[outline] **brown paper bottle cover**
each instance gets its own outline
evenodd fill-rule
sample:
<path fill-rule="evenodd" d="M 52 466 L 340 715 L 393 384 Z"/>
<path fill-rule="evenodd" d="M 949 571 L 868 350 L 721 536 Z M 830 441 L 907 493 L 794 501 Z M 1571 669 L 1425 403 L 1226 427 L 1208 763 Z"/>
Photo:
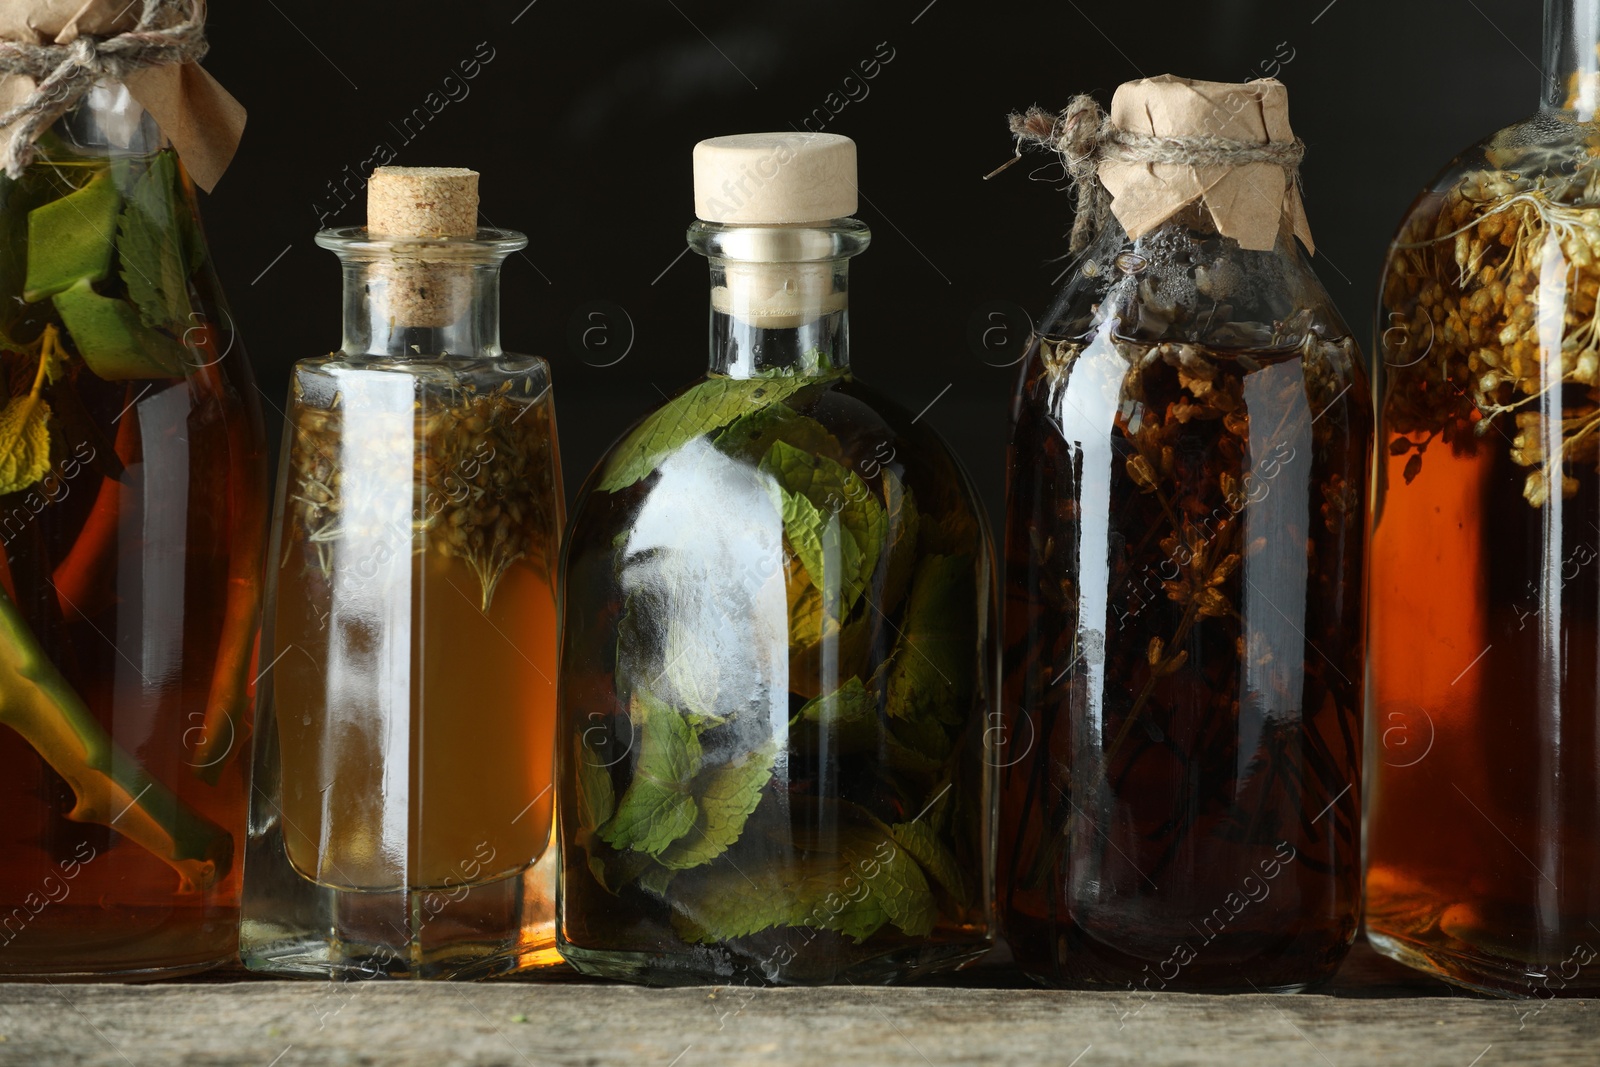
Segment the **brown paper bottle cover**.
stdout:
<path fill-rule="evenodd" d="M 1294 172 L 1277 163 L 1211 164 L 1126 162 L 1102 159 L 1097 174 L 1112 197 L 1111 210 L 1130 238 L 1137 239 L 1193 203 L 1204 203 L 1222 234 L 1237 240 L 1243 248 L 1269 250 L 1285 225 L 1312 252 L 1314 245 Z M 1124 83 L 1113 96 L 1109 119 L 1117 128 L 1131 134 L 1167 138 L 1212 138 L 1251 143 L 1293 143 L 1286 86 L 1271 78 L 1242 83 L 1215 83 L 1163 75 Z"/>
<path fill-rule="evenodd" d="M 172 143 L 194 182 L 208 192 L 214 187 L 237 150 L 247 117 L 244 107 L 196 63 L 144 67 L 126 74 L 122 82 Z M 108 36 L 134 29 L 143 5 L 125 0 L 0 0 L 0 39 L 31 44 L 69 45 L 85 34 Z M 0 113 L 23 102 L 36 88 L 33 78 L 18 74 L 0 76 Z M 14 128 L 0 129 L 0 153 L 9 144 Z"/>

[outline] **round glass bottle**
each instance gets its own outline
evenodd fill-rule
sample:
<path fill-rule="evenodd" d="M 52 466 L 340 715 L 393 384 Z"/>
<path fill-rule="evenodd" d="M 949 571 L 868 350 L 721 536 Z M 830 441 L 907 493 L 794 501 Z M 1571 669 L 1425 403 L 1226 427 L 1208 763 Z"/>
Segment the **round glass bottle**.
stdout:
<path fill-rule="evenodd" d="M 990 674 L 993 565 L 987 529 L 968 480 L 938 437 L 853 377 L 848 346 L 847 263 L 870 239 L 863 223 L 844 217 L 799 224 L 696 222 L 689 244 L 711 261 L 712 287 L 710 371 L 635 426 L 602 461 L 583 489 L 565 545 L 558 743 L 562 859 L 558 932 L 561 954 L 583 972 L 659 984 L 889 982 L 971 961 L 990 946 L 989 831 L 993 797 L 981 746 Z M 752 168 L 786 157 L 771 184 L 803 183 L 813 153 L 843 153 L 852 181 L 824 198 L 833 215 L 854 210 L 854 144 L 830 135 L 754 135 L 742 140 Z M 696 187 L 707 184 L 700 148 Z"/>
<path fill-rule="evenodd" d="M 1356 344 L 1298 248 L 1275 206 L 1262 242 L 1254 249 L 1223 233 L 1212 209 L 1204 201 L 1179 208 L 1132 239 L 1109 213 L 1041 327 L 1021 372 L 1009 462 L 1007 524 L 999 893 L 1001 924 L 1018 964 L 1039 982 L 1133 989 L 1297 991 L 1331 976 L 1351 944 L 1358 926 L 1363 510 L 1371 431 L 1367 389 Z M 1246 116 L 1281 85 L 1228 86 L 1160 79 L 1119 88 L 1113 122 L 1126 98 L 1180 84 L 1219 100 L 1251 94 L 1232 114 Z M 1145 137 L 1186 136 L 1195 131 L 1158 129 Z"/>
<path fill-rule="evenodd" d="M 236 944 L 250 721 L 266 525 L 264 436 L 252 372 L 215 276 L 188 176 L 151 118 L 118 82 L 98 84 L 37 143 L 37 157 L 18 180 L 0 174 L 0 358 L 7 390 L 0 418 L 0 725 L 0 976 L 155 977 L 196 971 L 232 959 Z"/>
<path fill-rule="evenodd" d="M 272 661 L 258 728 L 241 955 L 252 970 L 325 976 L 478 977 L 555 963 L 550 864 L 539 863 L 551 841 L 556 622 L 553 574 L 563 506 L 548 366 L 543 359 L 504 353 L 499 344 L 499 273 L 503 258 L 527 243 L 519 232 L 474 229 L 471 235 L 423 238 L 350 228 L 322 231 L 316 241 L 339 255 L 344 273 L 344 339 L 339 353 L 295 365 L 279 481 L 266 641 Z M 400 181 L 427 170 L 407 167 Z"/>
<path fill-rule="evenodd" d="M 1600 95 L 1600 3 L 1551 0 L 1545 10 L 1547 92 L 1540 111 L 1461 154 L 1432 182 L 1407 213 L 1387 258 L 1377 329 L 1381 332 L 1380 454 L 1372 536 L 1370 781 L 1366 918 L 1369 939 L 1382 952 L 1459 984 L 1511 995 L 1544 997 L 1600 991 L 1600 721 L 1600 481 L 1595 462 L 1600 413 L 1600 350 L 1593 323 L 1600 280 L 1600 131 L 1594 115 Z"/>

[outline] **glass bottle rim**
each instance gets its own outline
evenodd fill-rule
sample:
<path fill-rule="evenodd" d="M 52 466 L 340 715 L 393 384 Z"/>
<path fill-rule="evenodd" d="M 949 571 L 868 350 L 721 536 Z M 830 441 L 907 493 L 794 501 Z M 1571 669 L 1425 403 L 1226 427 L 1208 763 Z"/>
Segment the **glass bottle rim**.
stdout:
<path fill-rule="evenodd" d="M 473 237 L 455 236 L 428 238 L 404 236 L 371 235 L 365 226 L 332 227 L 320 231 L 314 236 L 318 246 L 333 251 L 342 258 L 375 259 L 394 257 L 417 258 L 423 256 L 430 260 L 451 260 L 472 261 L 501 259 L 528 246 L 528 236 L 517 231 L 480 227 Z"/>
<path fill-rule="evenodd" d="M 698 253 L 714 260 L 754 263 L 798 263 L 834 261 L 851 257 L 864 251 L 872 241 L 870 228 L 858 219 L 847 217 L 799 224 L 729 224 L 696 220 L 687 231 L 688 246 Z"/>

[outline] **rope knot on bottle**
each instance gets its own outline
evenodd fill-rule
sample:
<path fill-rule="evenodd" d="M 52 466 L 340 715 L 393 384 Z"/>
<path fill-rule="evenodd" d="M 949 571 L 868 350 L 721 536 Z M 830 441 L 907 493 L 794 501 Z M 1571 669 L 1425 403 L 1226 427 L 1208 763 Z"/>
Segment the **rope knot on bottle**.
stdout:
<path fill-rule="evenodd" d="M 39 44 L 0 40 L 0 75 L 24 75 L 35 81 L 35 89 L 23 102 L 0 114 L 0 129 L 16 127 L 1 162 L 8 176 L 17 180 L 35 155 L 34 140 L 75 105 L 101 79 L 121 80 L 132 71 L 150 67 L 196 62 L 206 54 L 203 0 L 144 0 L 141 13 L 133 29 L 110 36 L 83 34 L 67 44 Z"/>
<path fill-rule="evenodd" d="M 1036 106 L 1009 117 L 1010 130 L 1016 141 L 1016 156 L 989 176 L 1008 168 L 1030 146 L 1057 153 L 1077 194 L 1076 211 L 1069 248 L 1074 255 L 1086 249 L 1102 230 L 1111 214 L 1111 195 L 1099 177 L 1102 162 L 1156 164 L 1232 168 L 1254 163 L 1270 163 L 1284 167 L 1291 182 L 1298 182 L 1298 169 L 1306 150 L 1299 138 L 1287 141 L 1246 141 L 1209 134 L 1162 136 L 1137 133 L 1116 126 L 1092 95 L 1082 94 L 1073 98 L 1066 109 L 1054 114 Z"/>

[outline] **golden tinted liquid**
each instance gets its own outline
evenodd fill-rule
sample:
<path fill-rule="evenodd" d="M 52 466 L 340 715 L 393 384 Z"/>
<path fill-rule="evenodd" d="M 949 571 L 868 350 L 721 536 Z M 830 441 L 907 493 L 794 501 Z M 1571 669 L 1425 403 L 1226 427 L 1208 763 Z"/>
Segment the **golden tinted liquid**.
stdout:
<path fill-rule="evenodd" d="M 549 437 L 536 451 L 514 457 L 505 441 L 474 453 L 448 492 L 435 492 L 416 472 L 442 460 L 420 436 L 413 452 L 410 387 L 403 380 L 394 404 L 363 413 L 353 404 L 341 414 L 342 432 L 318 443 L 340 470 L 336 504 L 317 514 L 318 525 L 285 529 L 274 622 L 274 703 L 280 749 L 282 829 L 290 861 L 299 873 L 323 885 L 367 892 L 483 883 L 519 872 L 540 858 L 549 843 L 553 805 L 552 758 L 556 666 L 555 603 L 548 571 L 559 521 L 559 497 L 548 529 L 533 515 L 514 516 L 514 498 L 473 496 L 466 489 L 512 473 L 514 461 L 549 459 Z M 462 546 L 516 520 L 523 552 L 495 578 L 480 573 Z M 533 433 L 548 411 L 545 400 L 516 429 Z M 297 404 L 290 421 L 316 418 Z"/>
<path fill-rule="evenodd" d="M 456 885 L 511 874 L 539 858 L 550 831 L 555 658 L 555 605 L 550 587 L 529 565 L 514 565 L 503 577 L 487 613 L 479 609 L 477 579 L 464 561 L 422 552 L 411 563 L 416 636 L 406 660 L 406 681 L 376 716 L 371 714 L 380 694 L 352 691 L 312 669 L 312 661 L 330 662 L 332 641 L 386 651 L 384 637 L 358 620 L 319 631 L 296 607 L 308 598 L 307 575 L 285 573 L 280 580 L 279 647 L 290 649 L 277 669 L 277 704 L 284 782 L 284 835 L 291 861 L 301 873 L 321 883 L 354 890 Z"/>

